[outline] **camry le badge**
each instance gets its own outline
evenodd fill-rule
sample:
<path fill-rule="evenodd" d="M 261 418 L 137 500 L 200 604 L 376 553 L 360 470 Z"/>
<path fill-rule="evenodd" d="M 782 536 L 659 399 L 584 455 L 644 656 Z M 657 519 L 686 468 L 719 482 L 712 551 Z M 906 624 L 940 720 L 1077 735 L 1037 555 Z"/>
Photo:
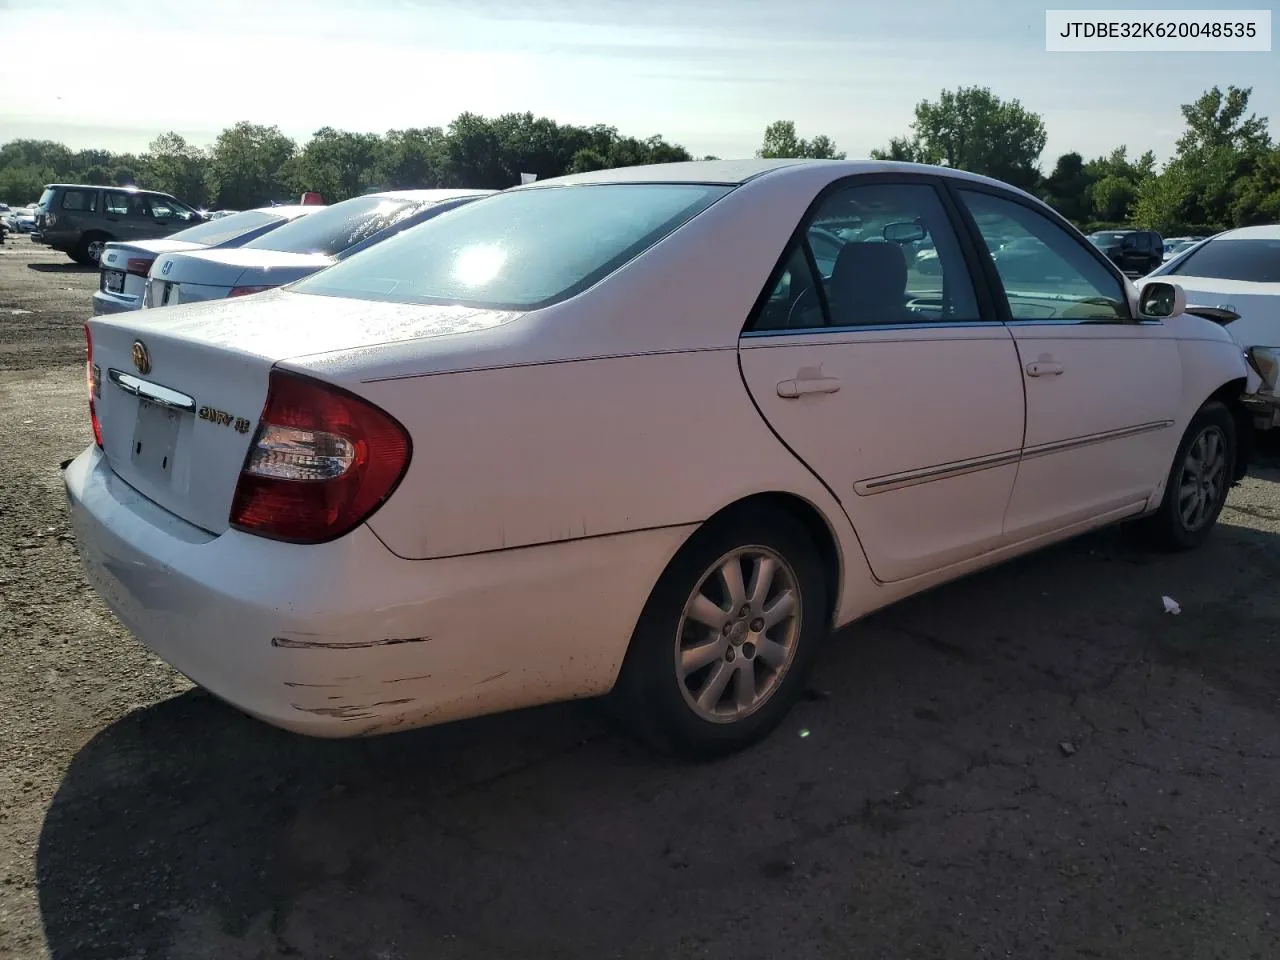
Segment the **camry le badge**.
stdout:
<path fill-rule="evenodd" d="M 147 375 L 151 370 L 151 360 L 148 348 L 141 340 L 135 340 L 132 345 L 132 358 L 135 368 L 142 374 Z"/>

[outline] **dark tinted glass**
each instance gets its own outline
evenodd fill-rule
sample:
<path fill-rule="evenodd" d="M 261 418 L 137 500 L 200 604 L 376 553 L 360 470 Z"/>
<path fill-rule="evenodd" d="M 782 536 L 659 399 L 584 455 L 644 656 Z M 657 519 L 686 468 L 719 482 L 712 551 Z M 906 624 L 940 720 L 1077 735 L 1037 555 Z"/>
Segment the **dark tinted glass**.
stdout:
<path fill-rule="evenodd" d="M 364 196 L 350 199 L 295 220 L 247 243 L 243 247 L 294 253 L 316 253 L 332 256 L 370 236 L 429 206 L 430 202 L 372 196 Z"/>
<path fill-rule="evenodd" d="M 1273 283 L 1280 282 L 1280 239 L 1245 239 L 1215 238 L 1205 242 L 1197 249 L 1191 252 L 1169 270 L 1168 274 L 1203 277 L 1248 282 Z"/>
<path fill-rule="evenodd" d="M 596 283 L 723 196 L 731 188 L 711 185 L 663 184 L 602 184 L 516 190 L 474 201 L 414 227 L 291 286 L 296 292 L 394 301 L 468 305 L 479 308 L 532 309 L 573 295 Z"/>
<path fill-rule="evenodd" d="M 273 222 L 281 222 L 285 219 L 265 211 L 251 210 L 204 222 L 172 234 L 169 239 L 185 241 L 210 246 L 217 246 Z"/>

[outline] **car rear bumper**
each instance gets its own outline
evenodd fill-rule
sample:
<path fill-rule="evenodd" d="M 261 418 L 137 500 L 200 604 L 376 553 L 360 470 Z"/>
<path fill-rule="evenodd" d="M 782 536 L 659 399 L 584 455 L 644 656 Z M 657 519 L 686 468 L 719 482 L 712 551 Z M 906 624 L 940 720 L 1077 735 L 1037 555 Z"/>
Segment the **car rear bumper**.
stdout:
<path fill-rule="evenodd" d="M 636 620 L 653 584 L 691 528 L 672 528 L 441 560 L 413 561 L 398 558 L 365 526 L 330 544 L 302 546 L 271 541 L 232 530 L 217 536 L 196 528 L 144 498 L 112 473 L 101 450 L 92 446 L 66 466 L 64 476 L 71 519 L 87 579 L 125 626 L 153 652 L 215 695 L 271 725 L 314 736 L 343 737 L 378 733 L 605 692 L 613 685 Z"/>
<path fill-rule="evenodd" d="M 118 296 L 100 290 L 93 293 L 93 315 L 98 316 L 133 311 L 141 308 L 141 297 Z"/>

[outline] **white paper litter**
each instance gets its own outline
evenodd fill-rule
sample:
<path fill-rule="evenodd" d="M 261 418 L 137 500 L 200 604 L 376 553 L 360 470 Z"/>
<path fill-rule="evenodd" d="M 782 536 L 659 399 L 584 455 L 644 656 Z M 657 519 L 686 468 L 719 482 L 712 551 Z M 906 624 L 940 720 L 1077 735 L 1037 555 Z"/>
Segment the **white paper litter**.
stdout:
<path fill-rule="evenodd" d="M 1175 600 L 1168 596 L 1163 596 L 1162 599 L 1165 612 L 1176 615 L 1181 613 L 1181 607 Z"/>

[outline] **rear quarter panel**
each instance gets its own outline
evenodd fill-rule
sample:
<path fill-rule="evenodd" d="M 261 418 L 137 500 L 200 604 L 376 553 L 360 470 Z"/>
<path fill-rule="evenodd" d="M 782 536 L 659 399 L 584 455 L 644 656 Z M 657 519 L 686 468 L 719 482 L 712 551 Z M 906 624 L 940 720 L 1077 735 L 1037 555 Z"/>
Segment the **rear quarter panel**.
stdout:
<path fill-rule="evenodd" d="M 368 524 L 393 552 L 405 558 L 437 558 L 699 522 L 743 497 L 766 492 L 788 492 L 814 505 L 833 531 L 841 556 L 846 596 L 863 592 L 873 584 L 849 522 L 826 488 L 778 441 L 759 416 L 741 381 L 735 348 L 540 364 L 427 376 L 363 384 L 359 391 L 399 419 L 413 435 L 412 465 L 399 488 Z"/>

